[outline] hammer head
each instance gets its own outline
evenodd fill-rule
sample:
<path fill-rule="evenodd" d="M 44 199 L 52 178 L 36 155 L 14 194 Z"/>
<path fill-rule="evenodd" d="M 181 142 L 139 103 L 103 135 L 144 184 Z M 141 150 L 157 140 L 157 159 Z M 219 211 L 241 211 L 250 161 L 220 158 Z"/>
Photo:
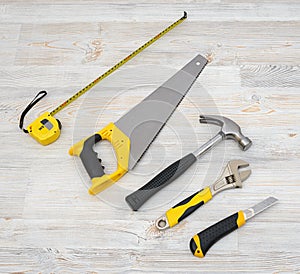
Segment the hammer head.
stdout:
<path fill-rule="evenodd" d="M 247 137 L 242 134 L 240 126 L 236 123 L 230 119 L 223 116 L 211 115 L 200 115 L 200 123 L 205 123 L 217 125 L 221 127 L 219 134 L 222 135 L 223 139 L 232 139 L 238 142 L 240 146 L 241 149 L 245 151 L 250 148 L 251 144 L 252 146 L 252 141 Z"/>

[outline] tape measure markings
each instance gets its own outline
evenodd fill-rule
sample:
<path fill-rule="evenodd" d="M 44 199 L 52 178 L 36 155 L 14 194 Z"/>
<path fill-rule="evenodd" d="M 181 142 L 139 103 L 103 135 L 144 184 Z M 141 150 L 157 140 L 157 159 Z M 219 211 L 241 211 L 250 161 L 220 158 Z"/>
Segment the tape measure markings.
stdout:
<path fill-rule="evenodd" d="M 112 67 L 107 71 L 103 74 L 97 78 L 85 87 L 79 91 L 56 108 L 52 111 L 50 113 L 51 116 L 53 116 L 64 108 L 82 95 L 102 80 L 108 76 L 135 56 L 153 43 L 172 29 L 184 21 L 187 17 L 187 13 L 185 11 L 184 14 L 180 19 L 175 22 L 158 34 L 129 55 Z"/>

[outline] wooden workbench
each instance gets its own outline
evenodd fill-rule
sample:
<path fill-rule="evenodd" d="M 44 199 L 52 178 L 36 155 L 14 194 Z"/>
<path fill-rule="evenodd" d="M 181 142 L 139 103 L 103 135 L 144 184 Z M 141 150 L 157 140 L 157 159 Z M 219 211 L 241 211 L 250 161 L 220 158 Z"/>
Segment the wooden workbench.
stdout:
<path fill-rule="evenodd" d="M 253 273 L 300 273 L 300 185 L 299 181 L 300 61 L 300 4 L 298 0 L 232 1 L 225 0 L 205 1 L 138 1 L 119 1 L 115 3 L 96 1 L 2 0 L 0 4 L 0 102 L 1 136 L 0 165 L 0 273 Z M 88 191 L 89 181 L 78 160 L 68 155 L 68 148 L 75 142 L 114 121 L 158 86 L 199 52 L 212 60 L 138 165 L 111 188 L 97 196 L 89 196 Z M 236 143 L 229 139 L 207 154 L 182 177 L 161 191 L 137 212 L 132 212 L 123 200 L 125 196 L 148 181 L 161 169 L 185 154 L 194 150 L 218 132 L 218 127 L 211 125 L 199 125 L 198 114 L 215 114 L 227 116 L 240 124 L 244 133 L 253 140 L 253 147 L 243 153 Z M 184 10 L 188 11 L 188 19 L 97 86 L 90 92 L 57 115 L 63 125 L 62 135 L 56 143 L 44 148 L 18 129 L 18 121 L 21 112 L 39 90 L 45 89 L 50 93 L 30 113 L 26 119 L 26 125 L 43 112 L 51 110 L 168 25 L 182 16 Z M 235 158 L 248 161 L 253 172 L 242 188 L 223 192 L 177 226 L 163 233 L 153 228 L 154 220 L 186 196 L 216 180 L 225 164 Z M 250 221 L 247 225 L 223 239 L 212 247 L 204 259 L 195 258 L 189 250 L 189 240 L 195 233 L 240 209 L 244 209 L 271 195 L 278 197 L 279 203 Z M 108 143 L 96 147 L 108 172 L 114 171 L 113 154 Z"/>

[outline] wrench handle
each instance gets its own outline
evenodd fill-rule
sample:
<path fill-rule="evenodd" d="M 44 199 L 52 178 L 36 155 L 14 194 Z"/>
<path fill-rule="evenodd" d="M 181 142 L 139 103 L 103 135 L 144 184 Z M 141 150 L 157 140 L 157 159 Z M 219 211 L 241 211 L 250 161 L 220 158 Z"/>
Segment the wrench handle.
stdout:
<path fill-rule="evenodd" d="M 186 198 L 167 211 L 165 215 L 168 221 L 169 226 L 172 227 L 179 223 L 180 222 L 187 217 L 204 204 L 208 202 L 208 201 L 212 199 L 212 194 L 209 187 L 207 187 L 197 192 Z"/>
<path fill-rule="evenodd" d="M 166 168 L 162 171 L 146 184 L 139 189 L 127 196 L 125 199 L 128 204 L 132 209 L 132 210 L 136 211 L 151 197 L 161 189 L 163 188 L 173 181 L 186 171 L 192 164 L 196 162 L 197 159 L 193 153 L 191 153 L 173 163 Z"/>
<path fill-rule="evenodd" d="M 190 240 L 190 249 L 193 254 L 194 255 L 201 258 L 205 256 L 205 255 L 212 245 L 213 245 L 222 238 L 235 230 L 245 224 L 245 219 L 243 210 L 236 213 L 228 217 L 209 227 L 197 234 Z"/>

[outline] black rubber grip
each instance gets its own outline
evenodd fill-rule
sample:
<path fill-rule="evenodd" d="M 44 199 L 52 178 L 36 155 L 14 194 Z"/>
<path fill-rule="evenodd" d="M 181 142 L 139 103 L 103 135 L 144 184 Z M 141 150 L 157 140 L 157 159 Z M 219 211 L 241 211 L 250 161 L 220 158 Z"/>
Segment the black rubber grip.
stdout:
<path fill-rule="evenodd" d="M 81 160 L 85 168 L 91 179 L 96 177 L 100 177 L 104 175 L 104 169 L 102 165 L 101 164 L 101 160 L 97 158 L 97 153 L 93 150 L 93 146 L 103 138 L 99 134 L 95 134 L 85 140 L 82 151 L 80 155 Z"/>
<path fill-rule="evenodd" d="M 226 218 L 211 226 L 197 234 L 200 240 L 200 247 L 203 254 L 204 255 L 205 255 L 212 245 L 213 245 L 222 238 L 238 228 L 237 222 L 238 218 L 238 213 L 236 213 Z M 191 252 L 196 256 L 195 252 L 200 252 L 199 248 L 193 238 L 192 238 L 190 242 L 190 246 Z"/>
<path fill-rule="evenodd" d="M 151 197 L 161 189 L 173 181 L 186 171 L 197 159 L 193 153 L 191 153 L 178 160 L 166 168 L 157 175 L 150 181 L 142 187 L 129 195 L 125 199 L 129 206 L 135 211 L 136 211 Z"/>

